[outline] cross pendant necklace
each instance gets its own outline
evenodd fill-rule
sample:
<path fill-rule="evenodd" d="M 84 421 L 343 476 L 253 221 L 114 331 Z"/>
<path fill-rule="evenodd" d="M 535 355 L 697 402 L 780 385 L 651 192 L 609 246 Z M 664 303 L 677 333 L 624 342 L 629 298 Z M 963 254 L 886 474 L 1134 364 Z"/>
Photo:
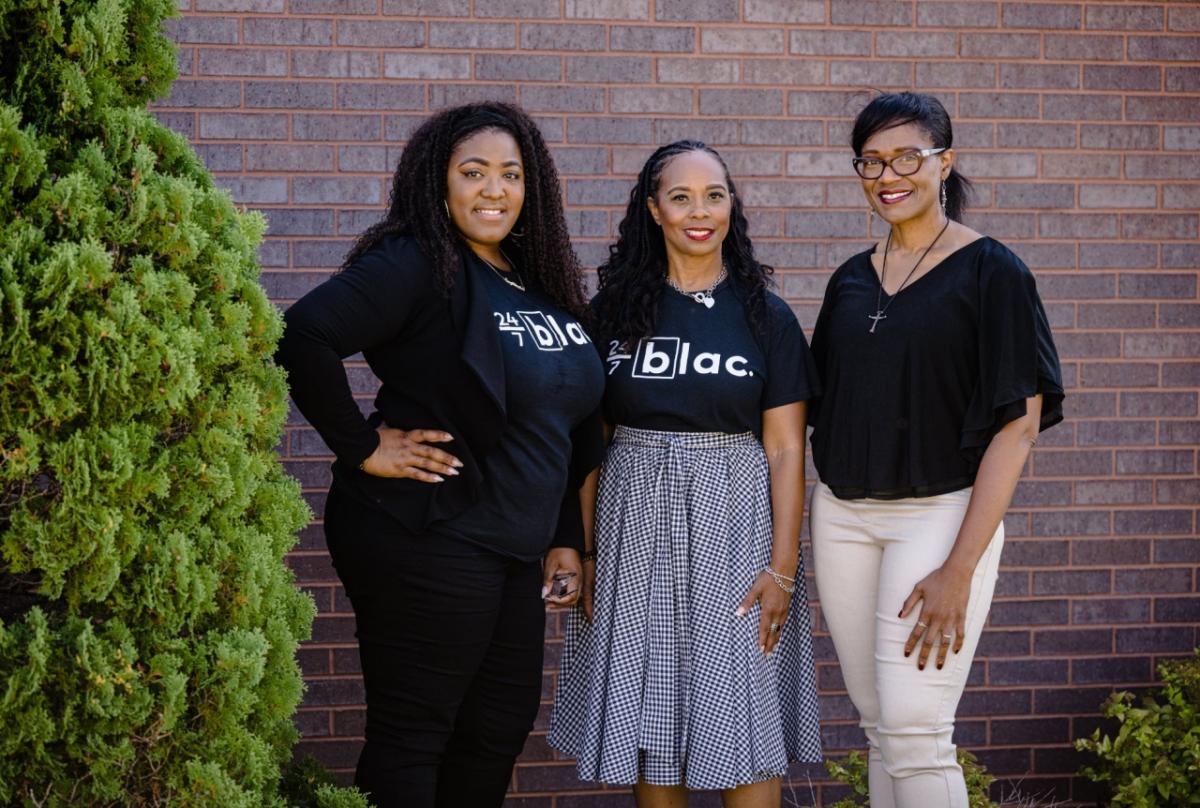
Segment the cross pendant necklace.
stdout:
<path fill-rule="evenodd" d="M 876 314 L 866 316 L 873 321 L 868 333 L 874 334 L 877 326 L 882 319 L 886 319 L 886 311 L 895 299 L 908 283 L 917 269 L 948 227 L 950 221 L 947 217 L 946 222 L 927 248 L 923 252 L 895 293 L 890 295 L 886 303 L 882 303 L 883 288 L 886 278 L 887 258 L 892 238 L 892 230 L 889 230 L 884 252 L 877 291 Z"/>

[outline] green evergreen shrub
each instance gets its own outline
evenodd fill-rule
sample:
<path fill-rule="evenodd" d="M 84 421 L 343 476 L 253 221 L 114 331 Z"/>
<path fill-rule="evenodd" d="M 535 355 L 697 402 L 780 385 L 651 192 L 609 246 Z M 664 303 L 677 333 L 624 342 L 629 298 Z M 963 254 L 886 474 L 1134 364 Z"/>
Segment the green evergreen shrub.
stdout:
<path fill-rule="evenodd" d="M 260 216 L 238 212 L 182 138 L 163 127 L 145 109 L 148 101 L 165 93 L 175 75 L 175 50 L 162 32 L 162 20 L 175 12 L 173 0 L 0 0 L 0 804 L 32 806 L 280 806 L 279 774 L 296 736 L 291 717 L 303 690 L 293 651 L 310 630 L 314 607 L 296 588 L 282 559 L 309 516 L 295 482 L 284 475 L 274 451 L 286 414 L 286 380 L 270 360 L 282 323 L 257 282 L 256 248 L 265 226 Z"/>
<path fill-rule="evenodd" d="M 312 755 L 305 755 L 285 768 L 279 792 L 291 808 L 368 808 L 368 802 L 356 789 L 339 789 L 336 785 L 336 779 Z"/>
<path fill-rule="evenodd" d="M 868 804 L 868 757 L 857 751 L 853 751 L 842 761 L 826 759 L 826 768 L 835 779 L 851 788 L 852 796 L 844 797 L 829 808 L 865 808 Z M 957 751 L 957 759 L 964 773 L 970 808 L 999 808 L 998 804 L 990 799 L 989 790 L 995 779 L 971 753 L 960 747 Z"/>
<path fill-rule="evenodd" d="M 1163 662 L 1158 669 L 1163 685 L 1139 701 L 1129 692 L 1115 692 L 1104 705 L 1104 715 L 1117 722 L 1115 737 L 1096 729 L 1090 738 L 1076 740 L 1076 748 L 1096 754 L 1098 763 L 1084 767 L 1080 772 L 1110 791 L 1111 805 L 1117 808 L 1171 808 L 1200 805 L 1200 648 L 1191 659 Z"/>

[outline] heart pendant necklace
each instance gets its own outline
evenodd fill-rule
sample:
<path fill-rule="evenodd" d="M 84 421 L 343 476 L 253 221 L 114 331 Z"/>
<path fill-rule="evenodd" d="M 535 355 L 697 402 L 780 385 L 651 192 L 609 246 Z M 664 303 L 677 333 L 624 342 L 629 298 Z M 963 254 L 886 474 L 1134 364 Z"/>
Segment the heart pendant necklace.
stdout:
<path fill-rule="evenodd" d="M 724 265 L 722 264 L 721 270 L 716 278 L 713 282 L 707 289 L 695 291 L 688 291 L 683 289 L 672 280 L 668 274 L 666 279 L 668 284 L 677 292 L 692 299 L 710 309 L 715 305 L 715 299 L 713 293 L 716 287 L 728 276 Z"/>

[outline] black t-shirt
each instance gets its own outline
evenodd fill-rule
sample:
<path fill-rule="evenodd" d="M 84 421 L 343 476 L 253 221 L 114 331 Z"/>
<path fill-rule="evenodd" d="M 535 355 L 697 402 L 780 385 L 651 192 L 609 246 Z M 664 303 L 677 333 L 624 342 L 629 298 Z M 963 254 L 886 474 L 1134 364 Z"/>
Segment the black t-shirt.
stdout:
<path fill-rule="evenodd" d="M 764 332 L 756 336 L 731 281 L 725 280 L 714 291 L 715 305 L 711 309 L 672 289 L 663 290 L 654 337 L 643 338 L 632 348 L 612 340 L 604 348 L 608 376 L 604 399 L 604 417 L 611 424 L 654 430 L 761 434 L 762 411 L 807 399 L 819 393 L 817 378 L 808 346 L 794 313 L 778 296 L 767 294 Z"/>
<path fill-rule="evenodd" d="M 558 504 L 563 498 L 571 452 L 571 430 L 597 409 L 604 387 L 603 369 L 591 339 L 575 319 L 553 304 L 549 297 L 530 287 L 525 292 L 508 285 L 495 271 L 478 261 L 467 261 L 467 271 L 474 273 L 489 297 L 500 339 L 504 364 L 506 425 L 498 443 L 482 460 L 483 481 L 477 502 L 453 518 L 430 525 L 432 531 L 450 534 L 527 561 L 541 557 L 550 541 L 558 519 Z"/>
<path fill-rule="evenodd" d="M 1017 256 L 994 239 L 984 237 L 958 249 L 898 294 L 874 332 L 870 333 L 880 283 L 867 251 L 851 257 L 831 276 L 814 333 L 813 353 L 825 392 L 812 406 L 813 459 L 822 481 L 840 498 L 897 498 L 935 495 L 972 486 L 982 456 L 995 433 L 1025 413 L 1025 398 L 1043 394 L 1040 430 L 1062 421 L 1063 388 L 1058 357 L 1033 275 Z"/>

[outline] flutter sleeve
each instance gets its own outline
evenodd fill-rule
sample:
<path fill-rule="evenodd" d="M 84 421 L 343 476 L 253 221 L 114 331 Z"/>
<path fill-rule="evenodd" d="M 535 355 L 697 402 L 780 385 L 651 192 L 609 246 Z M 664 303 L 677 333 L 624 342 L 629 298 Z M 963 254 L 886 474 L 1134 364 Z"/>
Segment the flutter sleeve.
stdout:
<path fill-rule="evenodd" d="M 961 438 L 961 450 L 980 457 L 996 433 L 1010 422 L 1026 414 L 1026 399 L 1039 394 L 1043 396 L 1039 432 L 1063 420 L 1062 402 L 1064 395 L 1060 363 L 1044 307 L 1037 291 L 1033 274 L 1019 258 L 1000 244 L 981 255 L 978 346 L 979 376 L 966 411 Z"/>
<path fill-rule="evenodd" d="M 813 363 L 814 373 L 818 379 L 828 381 L 828 365 L 827 361 L 829 319 L 836 295 L 836 284 L 842 269 L 838 268 L 828 280 L 813 332 L 810 353 Z M 810 424 L 816 425 L 822 401 L 821 393 L 828 391 L 827 385 L 808 404 L 808 419 Z"/>

